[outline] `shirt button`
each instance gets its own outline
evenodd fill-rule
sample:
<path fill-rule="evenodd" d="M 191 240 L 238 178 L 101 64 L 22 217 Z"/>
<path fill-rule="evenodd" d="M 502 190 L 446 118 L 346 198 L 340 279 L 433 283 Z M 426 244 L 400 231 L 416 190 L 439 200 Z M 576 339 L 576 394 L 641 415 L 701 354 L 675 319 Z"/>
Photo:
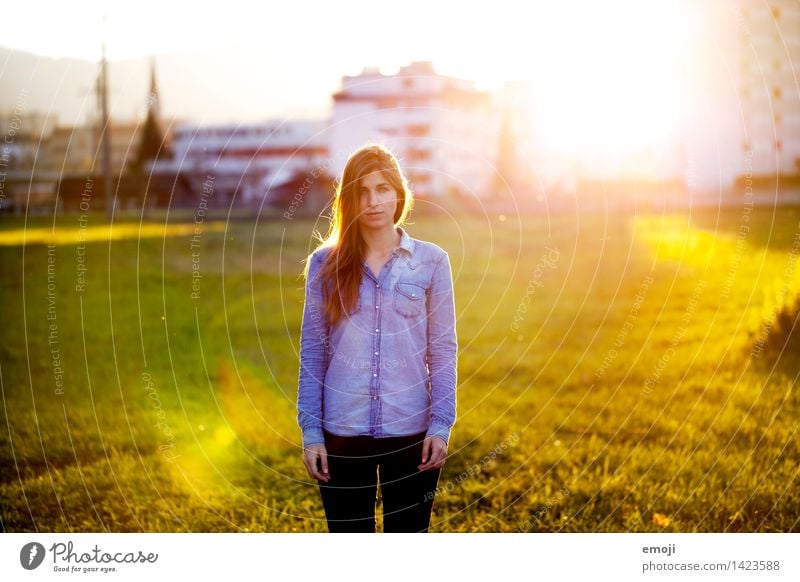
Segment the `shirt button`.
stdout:
<path fill-rule="evenodd" d="M 374 373 L 373 376 L 376 377 L 377 377 L 377 373 Z"/>
<path fill-rule="evenodd" d="M 377 332 L 379 332 L 379 329 L 377 328 L 374 330 Z"/>
<path fill-rule="evenodd" d="M 376 305 L 375 308 L 378 309 L 379 307 L 379 305 Z"/>
<path fill-rule="evenodd" d="M 376 288 L 379 288 L 381 286 L 378 284 L 376 284 Z"/>
<path fill-rule="evenodd" d="M 373 395 L 372 399 L 375 400 L 379 399 L 378 398 L 378 396 L 377 395 Z"/>
<path fill-rule="evenodd" d="M 375 355 L 379 355 L 378 354 L 377 350 L 376 352 L 374 352 Z"/>

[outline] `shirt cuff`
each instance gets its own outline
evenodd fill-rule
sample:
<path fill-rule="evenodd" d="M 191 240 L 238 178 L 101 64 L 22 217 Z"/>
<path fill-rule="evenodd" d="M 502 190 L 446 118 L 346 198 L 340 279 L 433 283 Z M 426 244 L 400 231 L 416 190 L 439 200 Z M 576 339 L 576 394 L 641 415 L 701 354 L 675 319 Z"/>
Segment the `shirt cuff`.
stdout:
<path fill-rule="evenodd" d="M 450 435 L 452 428 L 452 426 L 444 424 L 435 420 L 431 423 L 430 427 L 426 433 L 427 437 L 435 436 L 439 437 L 444 440 L 446 444 L 449 444 Z"/>
<path fill-rule="evenodd" d="M 311 445 L 316 444 L 325 444 L 323 431 L 321 426 L 315 426 L 313 427 L 309 427 L 302 430 L 302 435 L 303 447 L 306 448 Z"/>

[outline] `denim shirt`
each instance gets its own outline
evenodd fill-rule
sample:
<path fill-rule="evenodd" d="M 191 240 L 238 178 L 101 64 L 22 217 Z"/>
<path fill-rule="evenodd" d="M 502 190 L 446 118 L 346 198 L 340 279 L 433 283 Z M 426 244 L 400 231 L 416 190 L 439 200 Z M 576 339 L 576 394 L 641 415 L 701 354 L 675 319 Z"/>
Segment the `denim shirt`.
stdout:
<path fill-rule="evenodd" d="M 357 305 L 332 328 L 325 323 L 321 282 L 314 279 L 331 247 L 322 247 L 311 253 L 301 330 L 297 420 L 302 432 L 303 446 L 324 443 L 323 428 L 330 433 L 341 436 L 366 435 L 376 437 L 405 436 L 425 432 L 427 436 L 437 436 L 448 442 L 456 417 L 457 345 L 453 285 L 449 254 L 436 244 L 411 238 L 402 227 L 396 227 L 402 239 L 376 278 L 366 261 L 362 262 L 362 277 Z"/>

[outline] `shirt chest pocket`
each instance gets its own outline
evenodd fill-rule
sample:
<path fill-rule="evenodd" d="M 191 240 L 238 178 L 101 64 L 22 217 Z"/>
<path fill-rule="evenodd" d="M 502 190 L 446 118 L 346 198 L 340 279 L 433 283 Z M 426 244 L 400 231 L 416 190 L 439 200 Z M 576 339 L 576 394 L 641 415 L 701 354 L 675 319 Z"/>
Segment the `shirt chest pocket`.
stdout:
<path fill-rule="evenodd" d="M 416 318 L 420 316 L 424 313 L 425 307 L 426 290 L 423 286 L 413 283 L 398 281 L 395 286 L 394 301 L 394 307 L 396 312 L 401 315 L 408 318 Z"/>

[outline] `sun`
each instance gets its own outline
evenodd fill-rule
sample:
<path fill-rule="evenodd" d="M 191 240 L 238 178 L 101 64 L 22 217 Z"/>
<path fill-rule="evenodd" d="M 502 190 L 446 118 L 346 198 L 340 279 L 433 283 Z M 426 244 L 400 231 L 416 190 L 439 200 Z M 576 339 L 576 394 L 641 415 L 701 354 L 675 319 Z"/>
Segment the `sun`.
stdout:
<path fill-rule="evenodd" d="M 526 14 L 515 14 L 513 5 L 498 6 L 494 14 L 476 15 L 473 29 L 481 32 L 470 46 L 457 38 L 442 38 L 440 46 L 431 47 L 443 69 L 458 75 L 482 81 L 485 86 L 500 87 L 505 80 L 527 81 L 531 89 L 530 108 L 531 131 L 548 150 L 581 160 L 600 155 L 623 159 L 637 152 L 675 138 L 686 106 L 687 88 L 686 62 L 691 56 L 690 42 L 696 30 L 694 7 L 684 0 L 656 2 L 637 2 L 630 0 L 609 0 L 605 2 L 577 1 L 531 3 L 526 9 Z"/>
<path fill-rule="evenodd" d="M 679 4 L 650 4 L 618 1 L 610 3 L 587 4 L 580 18 L 573 18 L 571 24 L 551 28 L 551 37 L 540 41 L 550 46 L 549 57 L 542 63 L 541 86 L 534 90 L 536 101 L 530 105 L 539 113 L 535 117 L 540 123 L 539 132 L 553 150 L 586 155 L 600 153 L 626 155 L 669 138 L 678 127 L 684 105 L 684 83 L 682 66 L 686 53 L 686 35 Z"/>

